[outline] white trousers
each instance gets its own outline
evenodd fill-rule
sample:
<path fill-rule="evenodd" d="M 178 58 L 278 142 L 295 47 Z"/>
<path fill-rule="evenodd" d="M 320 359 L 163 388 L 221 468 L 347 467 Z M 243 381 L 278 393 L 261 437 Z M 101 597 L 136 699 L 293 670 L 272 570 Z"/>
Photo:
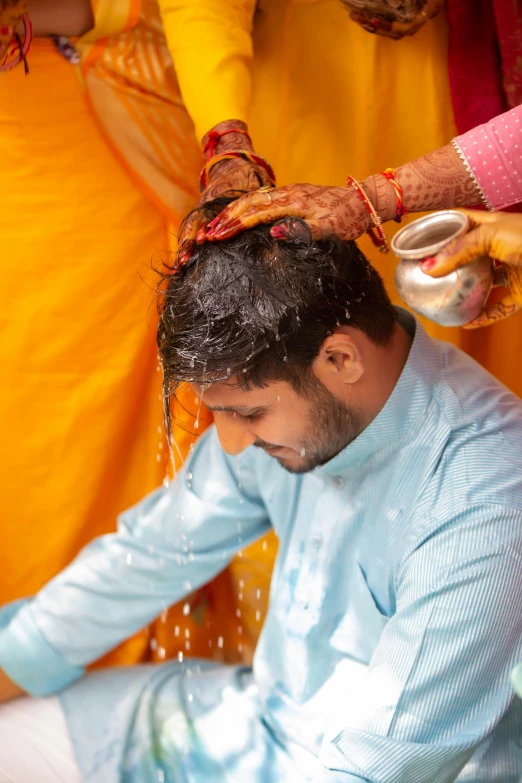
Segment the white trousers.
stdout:
<path fill-rule="evenodd" d="M 81 778 L 59 699 L 56 696 L 42 699 L 21 698 L 0 706 L 0 783 L 81 783 Z"/>

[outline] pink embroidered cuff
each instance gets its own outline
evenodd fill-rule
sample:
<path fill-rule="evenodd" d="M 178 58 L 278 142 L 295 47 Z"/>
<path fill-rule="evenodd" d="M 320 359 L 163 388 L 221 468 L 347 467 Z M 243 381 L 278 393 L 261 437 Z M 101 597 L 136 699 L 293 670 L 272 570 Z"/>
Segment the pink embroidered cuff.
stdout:
<path fill-rule="evenodd" d="M 502 209 L 522 201 L 522 106 L 518 106 L 485 124 L 479 126 L 453 140 L 453 144 L 480 190 L 484 202 L 490 210 Z"/>

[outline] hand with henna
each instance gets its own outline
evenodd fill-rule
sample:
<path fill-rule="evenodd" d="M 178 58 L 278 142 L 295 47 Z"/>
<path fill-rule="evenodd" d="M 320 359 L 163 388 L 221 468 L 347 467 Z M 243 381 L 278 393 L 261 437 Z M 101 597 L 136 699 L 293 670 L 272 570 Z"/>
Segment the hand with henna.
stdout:
<path fill-rule="evenodd" d="M 335 235 L 343 239 L 356 239 L 372 226 L 372 221 L 356 191 L 350 187 L 320 186 L 308 184 L 295 184 L 268 191 L 260 190 L 245 195 L 226 208 L 209 224 L 205 235 L 200 231 L 198 242 L 223 240 L 257 224 L 282 221 L 270 231 L 276 239 L 292 238 L 304 219 L 315 240 Z M 450 144 L 398 168 L 394 177 L 402 188 L 405 208 L 411 212 L 467 206 L 480 203 L 480 195 L 473 180 L 453 146 Z M 382 222 L 394 219 L 397 209 L 397 199 L 393 187 L 385 176 L 379 174 L 368 177 L 361 183 Z"/>
<path fill-rule="evenodd" d="M 395 40 L 399 40 L 406 36 L 411 36 L 415 34 L 438 13 L 442 5 L 442 0 L 427 0 L 420 11 L 414 14 L 411 19 L 393 18 L 394 10 L 390 7 L 388 14 L 388 4 L 384 2 L 378 4 L 373 2 L 368 10 L 361 8 L 360 2 L 355 3 L 350 0 L 340 0 L 350 12 L 350 18 L 368 32 Z M 384 13 L 378 13 L 373 9 L 378 5 L 382 5 Z"/>
<path fill-rule="evenodd" d="M 200 237 L 199 241 L 220 241 L 259 223 L 276 223 L 271 230 L 271 235 L 278 240 L 290 240 L 299 236 L 303 229 L 304 220 L 314 240 L 336 236 L 342 239 L 355 239 L 365 232 L 371 225 L 371 218 L 359 196 L 350 186 L 332 187 L 307 184 L 295 184 L 275 189 L 261 189 L 238 200 L 227 207 L 208 226 L 205 237 Z"/>
<path fill-rule="evenodd" d="M 480 256 L 488 256 L 502 263 L 495 270 L 494 286 L 508 288 L 508 293 L 497 303 L 486 307 L 478 317 L 464 327 L 470 329 L 485 326 L 510 317 L 522 309 L 522 215 L 502 212 L 492 213 L 488 212 L 464 211 L 470 221 L 471 229 L 468 233 L 447 245 L 434 259 L 430 259 L 422 265 L 423 271 L 434 277 L 444 276 L 468 264 Z"/>
<path fill-rule="evenodd" d="M 240 159 L 231 159 L 217 163 L 210 171 L 209 181 L 198 203 L 198 207 L 219 196 L 230 195 L 240 195 L 246 192 L 256 190 L 261 186 L 268 185 L 269 181 L 266 171 L 253 163 Z M 190 257 L 198 239 L 202 240 L 207 227 L 203 217 L 197 213 L 192 214 L 182 226 L 179 238 L 179 261 L 181 265 Z M 254 151 L 248 135 L 244 133 L 229 132 L 218 140 L 214 146 L 212 156 L 218 155 L 231 150 L 241 150 Z M 205 149 L 210 133 L 214 131 L 220 134 L 235 129 L 247 130 L 245 123 L 235 120 L 230 120 L 217 124 L 203 139 L 202 144 Z M 208 152 L 205 156 L 205 163 L 209 160 Z"/>

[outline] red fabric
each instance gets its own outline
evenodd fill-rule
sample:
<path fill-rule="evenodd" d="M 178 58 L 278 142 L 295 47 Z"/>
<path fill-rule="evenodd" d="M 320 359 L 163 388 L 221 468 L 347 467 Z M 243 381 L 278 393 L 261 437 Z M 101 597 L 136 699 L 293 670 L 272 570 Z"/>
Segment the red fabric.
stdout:
<path fill-rule="evenodd" d="M 448 53 L 449 79 L 455 120 L 459 134 L 465 133 L 478 125 L 485 123 L 507 110 L 508 104 L 503 84 L 501 52 L 501 42 L 499 41 L 494 6 L 510 6 L 515 0 L 447 0 L 446 6 L 449 32 Z"/>
<path fill-rule="evenodd" d="M 522 104 L 522 0 L 446 0 L 446 9 L 449 29 L 448 52 L 449 78 L 455 122 L 460 135 L 465 133 L 510 109 Z M 517 204 L 506 209 L 511 212 L 522 212 L 522 204 Z"/>

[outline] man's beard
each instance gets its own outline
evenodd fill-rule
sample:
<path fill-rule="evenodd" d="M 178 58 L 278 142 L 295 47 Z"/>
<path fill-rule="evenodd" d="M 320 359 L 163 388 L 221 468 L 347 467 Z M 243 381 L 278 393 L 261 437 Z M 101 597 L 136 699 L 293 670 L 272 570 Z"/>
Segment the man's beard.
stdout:
<path fill-rule="evenodd" d="M 302 395 L 311 402 L 308 424 L 301 442 L 300 451 L 301 460 L 298 464 L 290 465 L 282 459 L 276 457 L 283 468 L 291 473 L 299 474 L 308 472 L 332 459 L 360 434 L 364 428 L 361 413 L 356 409 L 350 407 L 333 396 L 315 376 L 308 381 Z M 262 447 L 272 445 L 257 441 L 254 445 Z"/>

